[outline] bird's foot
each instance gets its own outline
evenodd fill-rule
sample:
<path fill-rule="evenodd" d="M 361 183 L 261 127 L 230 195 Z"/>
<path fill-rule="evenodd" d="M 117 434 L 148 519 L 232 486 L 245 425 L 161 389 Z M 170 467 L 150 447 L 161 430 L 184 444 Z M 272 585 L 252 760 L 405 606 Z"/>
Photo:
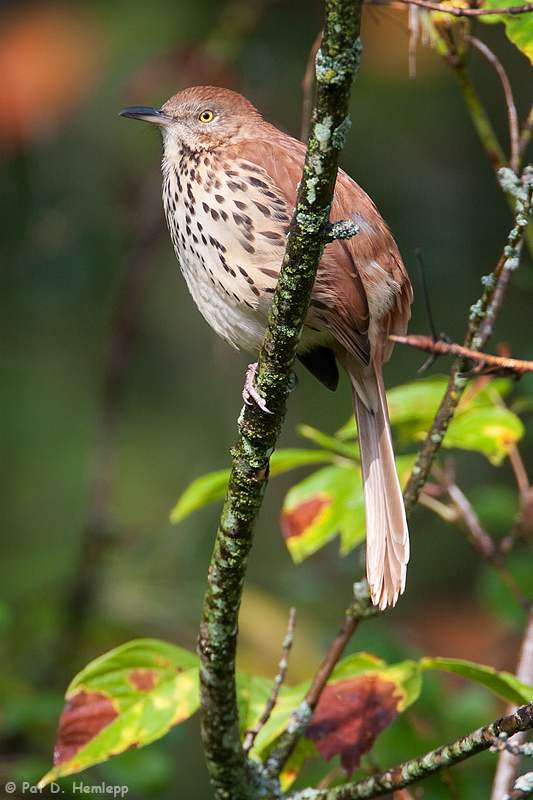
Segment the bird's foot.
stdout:
<path fill-rule="evenodd" d="M 255 363 L 249 365 L 246 373 L 245 382 L 242 394 L 244 402 L 248 405 L 252 405 L 253 400 L 258 405 L 260 409 L 266 413 L 273 413 L 267 407 L 265 401 L 255 386 L 255 377 L 258 371 L 258 365 L 256 361 Z"/>

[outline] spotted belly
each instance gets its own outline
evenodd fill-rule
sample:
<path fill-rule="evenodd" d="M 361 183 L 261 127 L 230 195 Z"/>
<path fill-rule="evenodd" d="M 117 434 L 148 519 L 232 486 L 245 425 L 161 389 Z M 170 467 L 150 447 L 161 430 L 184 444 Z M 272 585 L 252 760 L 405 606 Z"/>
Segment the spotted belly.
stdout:
<path fill-rule="evenodd" d="M 252 180 L 258 181 L 257 175 L 234 170 L 225 174 L 223 182 L 210 171 L 209 165 L 199 161 L 193 169 L 166 162 L 163 196 L 168 226 L 178 259 L 189 290 L 201 313 L 217 334 L 238 349 L 257 353 L 261 345 L 285 248 L 289 215 L 283 206 L 274 215 L 266 205 L 253 197 L 255 187 Z"/>

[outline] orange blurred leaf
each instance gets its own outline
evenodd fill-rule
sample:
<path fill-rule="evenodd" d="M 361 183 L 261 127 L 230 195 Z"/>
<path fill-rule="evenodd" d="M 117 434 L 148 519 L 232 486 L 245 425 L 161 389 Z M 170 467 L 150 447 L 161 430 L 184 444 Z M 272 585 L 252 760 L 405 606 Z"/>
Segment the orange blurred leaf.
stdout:
<path fill-rule="evenodd" d="M 103 38 L 92 14 L 77 4 L 51 1 L 14 7 L 0 17 L 0 143 L 4 146 L 11 146 L 20 142 L 35 141 L 55 132 L 59 121 L 71 115 L 74 107 L 81 103 L 100 73 L 104 59 Z"/>

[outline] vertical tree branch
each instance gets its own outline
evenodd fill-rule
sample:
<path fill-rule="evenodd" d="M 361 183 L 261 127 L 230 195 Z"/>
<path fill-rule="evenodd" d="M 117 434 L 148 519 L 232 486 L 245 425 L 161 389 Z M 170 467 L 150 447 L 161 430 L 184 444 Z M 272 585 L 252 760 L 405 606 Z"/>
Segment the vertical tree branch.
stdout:
<path fill-rule="evenodd" d="M 208 768 L 217 799 L 245 800 L 274 791 L 274 786 L 265 787 L 256 767 L 247 759 L 240 742 L 235 683 L 235 657 L 238 615 L 245 573 L 255 525 L 268 479 L 268 462 L 276 442 L 285 411 L 285 402 L 291 379 L 291 371 L 309 303 L 318 265 L 326 239 L 339 156 L 349 124 L 348 107 L 352 81 L 358 67 L 360 50 L 359 33 L 362 0 L 327 0 L 323 42 L 316 59 L 317 94 L 303 176 L 290 229 L 286 253 L 269 318 L 269 322 L 260 356 L 256 384 L 272 414 L 265 414 L 255 405 L 245 407 L 239 419 L 240 438 L 233 452 L 233 467 L 210 568 L 199 641 L 201 696 L 201 729 Z"/>
<path fill-rule="evenodd" d="M 520 756 L 515 755 L 507 750 L 503 750 L 500 756 L 492 788 L 491 800 L 501 800 L 506 794 L 510 794 L 517 776 L 520 762 Z M 519 657 L 516 675 L 519 680 L 528 685 L 533 685 L 533 610 L 530 610 Z M 524 733 L 518 733 L 512 743 L 521 744 L 525 738 Z M 508 707 L 508 713 L 513 713 L 515 706 Z"/>

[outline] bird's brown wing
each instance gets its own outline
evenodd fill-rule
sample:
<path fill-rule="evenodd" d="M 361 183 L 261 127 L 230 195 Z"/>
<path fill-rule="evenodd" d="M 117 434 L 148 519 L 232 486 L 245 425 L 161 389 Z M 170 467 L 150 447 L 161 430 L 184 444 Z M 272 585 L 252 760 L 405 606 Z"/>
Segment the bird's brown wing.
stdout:
<path fill-rule="evenodd" d="M 383 608 L 388 604 L 394 605 L 405 586 L 406 565 L 409 558 L 409 540 L 403 500 L 397 476 L 381 368 L 382 361 L 388 357 L 392 348 L 387 339 L 389 332 L 404 331 L 410 315 L 411 287 L 394 239 L 373 203 L 360 187 L 340 170 L 331 215 L 333 221 L 348 219 L 359 225 L 359 233 L 347 241 L 336 241 L 326 246 L 318 271 L 307 321 L 318 320 L 339 342 L 333 345 L 336 355 L 350 377 L 360 445 L 367 527 L 367 572 L 373 602 Z M 241 157 L 263 168 L 286 200 L 289 210 L 295 206 L 297 182 L 301 179 L 305 146 L 269 127 L 269 140 L 258 139 L 242 146 Z"/>
<path fill-rule="evenodd" d="M 370 345 L 368 339 L 369 311 L 366 293 L 354 259 L 354 254 L 346 241 L 339 240 L 326 245 L 319 267 L 307 319 L 309 325 L 330 331 L 334 338 L 367 365 L 370 358 Z M 291 213 L 296 203 L 297 184 L 301 179 L 305 155 L 305 145 L 267 125 L 268 136 L 242 142 L 235 146 L 235 156 L 243 161 L 249 162 L 263 169 L 286 201 L 288 209 Z M 360 188 L 356 185 L 356 202 L 371 202 Z M 284 157 L 279 157 L 280 147 Z M 340 219 L 335 214 L 332 219 Z"/>

